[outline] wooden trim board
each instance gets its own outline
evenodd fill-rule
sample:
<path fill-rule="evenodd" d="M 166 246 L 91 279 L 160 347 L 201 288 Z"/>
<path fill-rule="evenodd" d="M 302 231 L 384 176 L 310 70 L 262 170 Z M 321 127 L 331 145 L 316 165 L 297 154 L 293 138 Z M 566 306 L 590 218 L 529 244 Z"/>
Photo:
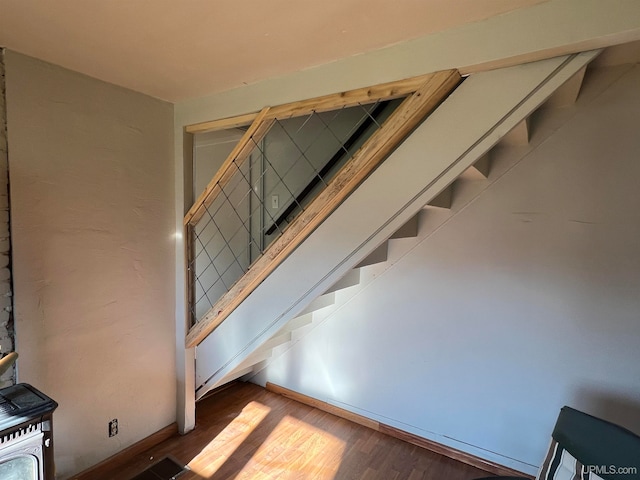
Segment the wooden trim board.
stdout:
<path fill-rule="evenodd" d="M 460 83 L 461 78 L 457 71 L 449 70 L 429 75 L 423 85 L 404 101 L 393 113 L 382 126 L 355 154 L 352 158 L 336 175 L 327 186 L 301 214 L 296 217 L 279 238 L 274 241 L 264 253 L 251 267 L 248 272 L 235 283 L 188 333 L 186 343 L 188 349 L 197 345 L 210 333 L 288 256 L 352 192 L 428 114 Z M 195 212 L 200 208 L 196 203 L 193 215 L 184 221 L 192 223 L 197 216 Z"/>
<path fill-rule="evenodd" d="M 475 467 L 496 475 L 525 477 L 533 480 L 535 477 L 481 458 L 476 456 L 436 442 L 379 422 L 349 411 L 328 403 L 268 382 L 265 388 L 271 392 L 275 393 L 345 419 L 374 430 L 458 461 Z"/>
<path fill-rule="evenodd" d="M 192 134 L 199 133 L 204 133 L 247 126 L 254 122 L 260 112 L 253 112 L 241 115 L 203 122 L 191 125 L 185 127 L 185 131 Z"/>
<path fill-rule="evenodd" d="M 166 440 L 178 434 L 178 427 L 177 423 L 173 423 L 139 441 L 110 457 L 87 469 L 71 477 L 70 480 L 91 480 L 128 463 L 133 460 L 133 458 Z"/>
<path fill-rule="evenodd" d="M 283 396 L 304 404 L 346 419 L 363 426 L 379 431 L 380 424 L 376 421 L 360 415 L 348 411 L 320 400 L 311 397 L 268 382 L 265 388 L 269 391 Z"/>
<path fill-rule="evenodd" d="M 310 114 L 314 112 L 321 112 L 334 110 L 340 108 L 372 103 L 382 100 L 389 100 L 409 95 L 416 91 L 432 74 L 420 76 L 339 93 L 331 94 L 281 105 L 271 108 L 269 112 L 264 118 L 268 120 L 283 119 Z M 189 125 L 185 129 L 187 133 L 203 133 L 249 125 L 259 116 L 257 112 Z"/>

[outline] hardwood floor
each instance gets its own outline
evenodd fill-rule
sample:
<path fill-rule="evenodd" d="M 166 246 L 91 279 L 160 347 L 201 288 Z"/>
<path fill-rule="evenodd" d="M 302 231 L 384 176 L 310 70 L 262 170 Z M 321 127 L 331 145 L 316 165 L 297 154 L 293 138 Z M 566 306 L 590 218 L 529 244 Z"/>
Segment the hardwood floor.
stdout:
<path fill-rule="evenodd" d="M 193 471 L 180 476 L 180 480 L 267 479 L 301 479 L 467 480 L 490 475 L 484 471 L 456 461 L 270 392 L 252 384 L 238 383 L 197 404 L 197 428 L 187 435 L 174 437 L 139 455 L 126 465 L 114 465 L 114 470 L 95 476 L 94 480 L 130 479 L 162 458 L 169 455 L 189 466 Z"/>

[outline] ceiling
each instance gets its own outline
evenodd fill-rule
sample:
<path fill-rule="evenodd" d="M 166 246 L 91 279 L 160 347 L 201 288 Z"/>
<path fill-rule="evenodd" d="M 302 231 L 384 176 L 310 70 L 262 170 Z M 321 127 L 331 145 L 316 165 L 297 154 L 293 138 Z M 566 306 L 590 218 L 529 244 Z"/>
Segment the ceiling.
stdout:
<path fill-rule="evenodd" d="M 460 25 L 477 21 L 548 0 L 242 0 L 7 0 L 0 0 L 0 45 L 8 48 L 106 81 L 173 102 L 221 91 L 365 52 Z"/>

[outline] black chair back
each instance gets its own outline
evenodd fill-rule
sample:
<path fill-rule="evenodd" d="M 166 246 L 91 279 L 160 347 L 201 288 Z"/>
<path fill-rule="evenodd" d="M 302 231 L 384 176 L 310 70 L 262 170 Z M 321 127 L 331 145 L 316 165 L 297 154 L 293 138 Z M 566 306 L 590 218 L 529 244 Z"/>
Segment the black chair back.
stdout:
<path fill-rule="evenodd" d="M 592 416 L 569 407 L 565 406 L 561 410 L 552 435 L 552 444 L 538 476 L 539 480 L 589 479 L 620 480 L 640 480 L 640 436 L 626 429 L 607 421 Z"/>

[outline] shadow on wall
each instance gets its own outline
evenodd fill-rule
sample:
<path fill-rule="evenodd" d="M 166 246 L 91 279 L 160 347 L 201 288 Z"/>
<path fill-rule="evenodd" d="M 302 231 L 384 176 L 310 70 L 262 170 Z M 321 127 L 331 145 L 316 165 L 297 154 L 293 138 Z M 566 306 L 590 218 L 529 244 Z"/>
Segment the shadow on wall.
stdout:
<path fill-rule="evenodd" d="M 574 398 L 575 408 L 595 416 L 612 422 L 630 430 L 635 433 L 640 435 L 640 399 L 631 397 L 619 392 L 602 390 L 594 390 L 592 387 L 578 389 Z"/>

